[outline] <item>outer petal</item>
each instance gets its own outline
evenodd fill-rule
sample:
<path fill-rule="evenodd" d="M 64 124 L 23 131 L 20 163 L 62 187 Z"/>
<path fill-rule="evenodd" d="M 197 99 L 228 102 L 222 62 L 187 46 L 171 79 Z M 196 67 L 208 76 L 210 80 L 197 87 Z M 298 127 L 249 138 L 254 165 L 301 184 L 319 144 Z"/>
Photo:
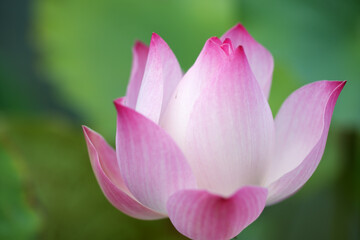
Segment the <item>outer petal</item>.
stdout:
<path fill-rule="evenodd" d="M 221 42 L 218 38 L 214 37 L 208 40 L 205 45 L 195 63 L 189 70 L 178 85 L 161 119 L 160 124 L 172 137 L 177 142 L 180 147 L 183 145 L 186 131 L 191 112 L 193 111 L 193 107 L 203 89 L 210 84 L 212 79 L 219 75 L 227 55 L 221 47 Z"/>
<path fill-rule="evenodd" d="M 243 48 L 239 47 L 223 69 L 221 76 L 213 81 L 203 93 L 195 105 L 194 109 L 189 122 L 184 152 L 193 170 L 199 186 L 213 192 L 227 196 L 232 194 L 243 185 L 259 185 L 267 167 L 268 160 L 272 153 L 272 144 L 274 136 L 274 127 L 272 114 L 268 104 L 261 90 L 250 69 Z"/>
<path fill-rule="evenodd" d="M 120 171 L 128 188 L 135 197 L 144 205 L 161 213 L 166 214 L 166 202 L 169 196 L 175 192 L 183 189 L 192 188 L 196 188 L 195 181 L 190 168 L 185 158 L 180 150 L 169 136 L 159 126 L 135 111 L 120 104 L 115 102 L 118 114 L 116 145 L 118 163 L 120 167 Z"/>
<path fill-rule="evenodd" d="M 133 217 L 146 220 L 164 218 L 165 216 L 149 209 L 141 204 L 134 198 L 125 185 L 118 169 L 115 151 L 111 148 L 101 136 L 95 132 L 84 126 L 83 127 L 84 133 L 88 149 L 92 167 L 99 184 L 103 192 L 112 205 L 126 214 Z"/>
<path fill-rule="evenodd" d="M 222 36 L 221 39 L 223 41 L 227 38 L 231 39 L 232 43 L 235 48 L 240 45 L 243 46 L 251 68 L 264 93 L 268 98 L 270 90 L 274 65 L 273 57 L 270 52 L 266 49 L 253 38 L 241 24 L 238 24 L 231 29 Z"/>
<path fill-rule="evenodd" d="M 268 205 L 280 201 L 297 191 L 310 177 L 314 172 L 320 161 L 324 151 L 333 110 L 338 97 L 346 82 L 344 81 L 320 81 L 305 86 L 296 91 L 285 101 L 278 114 L 275 121 L 276 131 L 276 154 L 271 166 L 267 183 L 269 187 L 269 194 Z"/>
<path fill-rule="evenodd" d="M 267 193 L 267 189 L 259 187 L 253 187 L 249 186 L 242 188 L 229 198 L 225 198 L 200 190 L 186 190 L 178 192 L 170 197 L 167 205 L 169 217 L 173 224 L 180 233 L 192 239 L 203 240 L 215 240 L 230 239 L 238 235 L 241 231 L 255 220 L 260 214 L 264 208 L 266 201 Z"/>
<path fill-rule="evenodd" d="M 127 100 L 127 105 L 131 108 L 135 109 L 139 92 L 143 77 L 147 60 L 149 49 L 150 48 L 143 43 L 138 41 L 137 41 L 134 46 L 133 51 L 133 60 L 130 81 L 127 88 L 126 98 Z"/>
<path fill-rule="evenodd" d="M 159 122 L 160 115 L 164 110 L 169 100 L 182 76 L 182 72 L 178 62 L 174 54 L 166 43 L 161 37 L 154 33 L 151 40 L 148 57 L 142 82 L 136 106 L 136 110 L 155 122 Z"/>

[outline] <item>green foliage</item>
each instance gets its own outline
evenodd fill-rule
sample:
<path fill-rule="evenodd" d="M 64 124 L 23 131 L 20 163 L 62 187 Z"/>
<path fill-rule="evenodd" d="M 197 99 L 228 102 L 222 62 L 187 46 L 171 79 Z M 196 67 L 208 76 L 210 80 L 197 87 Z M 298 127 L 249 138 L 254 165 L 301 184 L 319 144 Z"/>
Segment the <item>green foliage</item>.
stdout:
<path fill-rule="evenodd" d="M 15 144 L 20 154 L 26 158 L 24 162 L 28 171 L 28 183 L 31 187 L 29 190 L 36 199 L 36 210 L 42 221 L 40 239 L 112 239 L 116 236 L 122 239 L 183 239 L 181 235 L 177 233 L 168 220 L 154 221 L 142 221 L 133 219 L 123 214 L 110 205 L 98 186 L 90 165 L 81 127 L 62 120 L 57 117 L 53 119 L 49 118 L 43 119 L 38 118 L 22 120 L 12 119 L 8 121 L 9 131 L 13 132 L 9 140 Z M 6 193 L 6 197 L 14 197 L 11 201 L 4 199 L 6 204 L 0 204 L 3 209 L 18 211 L 24 209 L 14 204 L 23 198 Z M 10 180 L 15 177 L 4 165 L 0 169 L 6 171 L 7 175 L 1 175 L 6 181 L 5 187 L 13 189 Z M 26 222 L 25 216 L 17 216 L 24 218 L 25 225 L 16 226 L 23 231 L 31 222 Z M 3 227 L 10 233 L 22 232 Z M 9 219 L 4 222 L 10 224 Z M 10 208 L 9 203 L 15 206 Z M 26 230 L 21 234 L 27 234 Z"/>
<path fill-rule="evenodd" d="M 27 193 L 28 183 L 24 181 L 25 171 L 23 162 L 15 152 L 14 146 L 11 145 L 8 140 L 8 136 L 4 129 L 5 127 L 1 120 L 0 125 L 0 197 L 0 239 L 6 239 L 10 240 L 15 239 L 34 239 L 39 229 L 39 218 L 35 213 L 29 202 L 32 202 L 32 198 L 33 196 Z"/>
<path fill-rule="evenodd" d="M 191 66 L 205 41 L 211 35 L 220 35 L 235 23 L 236 17 L 242 21 L 253 36 L 273 53 L 275 60 L 275 71 L 273 87 L 271 91 L 271 103 L 275 103 L 275 110 L 280 106 L 279 99 L 285 99 L 284 94 L 288 95 L 297 87 L 313 81 L 325 79 L 349 81 L 335 111 L 334 120 L 360 128 L 360 96 L 358 92 L 360 85 L 359 77 L 360 71 L 356 64 L 360 59 L 360 50 L 357 44 L 360 40 L 357 14 L 360 10 L 360 5 L 355 0 L 347 0 L 345 5 L 339 1 L 326 2 L 321 0 L 311 1 L 294 1 L 286 2 L 281 0 L 267 1 L 263 0 L 257 1 L 204 1 L 174 1 L 152 1 L 110 0 L 85 2 L 80 0 L 70 1 L 37 0 L 34 13 L 35 18 L 36 42 L 41 54 L 41 62 L 44 67 L 44 71 L 57 89 L 59 98 L 85 118 L 86 123 L 108 136 L 115 130 L 115 112 L 111 102 L 116 98 L 124 95 L 131 66 L 131 47 L 136 38 L 148 43 L 152 32 L 157 32 L 168 42 L 178 58 L 184 70 Z M 286 72 L 286 74 L 275 74 L 278 72 Z"/>
<path fill-rule="evenodd" d="M 358 67 L 360 59 L 360 25 L 359 21 L 360 1 L 354 0 L 346 0 L 342 1 L 332 0 L 327 1 L 321 0 L 297 0 L 293 1 L 275 0 L 270 1 L 264 0 L 242 0 L 237 2 L 238 15 L 256 39 L 271 51 L 275 59 L 275 68 L 286 69 L 302 85 L 319 80 L 349 80 L 341 95 L 334 112 L 334 121 L 342 124 L 360 129 L 360 94 L 358 94 L 360 87 L 360 68 Z M 278 76 L 274 75 L 273 83 L 280 82 L 294 82 L 293 78 L 282 79 Z M 288 88 L 285 86 L 277 88 L 273 87 L 271 94 L 280 92 L 288 92 Z"/>
<path fill-rule="evenodd" d="M 0 57 L 0 109 L 4 111 L 4 110 L 12 112 L 16 111 L 24 111 L 22 112 L 28 111 L 34 107 L 34 102 L 29 91 L 27 91 L 28 87 L 28 82 L 23 88 L 19 88 L 19 81 L 16 80 L 20 79 L 14 74 L 14 69 L 9 69 L 9 64 L 5 64 L 1 59 L 1 54 Z M 23 101 L 23 98 L 32 99 L 28 101 Z"/>
<path fill-rule="evenodd" d="M 59 92 L 59 96 L 72 108 L 84 115 L 87 124 L 108 136 L 115 130 L 115 111 L 112 103 L 113 99 L 124 96 L 131 68 L 131 49 L 136 38 L 148 43 L 152 32 L 156 32 L 165 39 L 178 58 L 181 65 L 186 69 L 193 63 L 207 38 L 213 35 L 220 35 L 235 23 L 231 8 L 230 1 L 204 0 L 198 1 L 186 0 L 182 1 L 172 0 L 168 1 L 162 0 L 151 1 L 117 0 L 89 1 L 75 0 L 69 1 L 37 0 L 35 7 L 35 24 L 37 44 L 42 56 L 42 62 L 46 67 L 45 71 Z"/>
<path fill-rule="evenodd" d="M 99 188 L 91 168 L 81 127 L 74 125 L 57 117 L 41 119 L 37 118 L 24 120 L 14 119 L 8 120 L 9 129 L 12 133 L 10 140 L 16 145 L 19 152 L 25 158 L 24 162 L 28 170 L 28 182 L 31 186 L 31 194 L 36 197 L 36 210 L 42 221 L 41 231 L 39 235 L 41 239 L 112 239 L 116 238 L 127 239 L 183 239 L 181 235 L 177 233 L 168 220 L 154 221 L 142 221 L 133 219 L 116 210 L 106 199 Z M 13 175 L 10 173 L 3 177 L 9 181 Z M 15 195 L 13 200 L 18 202 L 21 198 Z M 3 208 L 9 210 L 9 205 L 1 204 Z M 18 211 L 22 209 L 15 205 L 14 210 Z M 7 181 L 5 187 L 12 187 Z M 13 229 L 6 229 L 13 234 Z M 5 203 L 13 203 L 7 199 Z M 11 197 L 11 193 L 4 195 Z"/>

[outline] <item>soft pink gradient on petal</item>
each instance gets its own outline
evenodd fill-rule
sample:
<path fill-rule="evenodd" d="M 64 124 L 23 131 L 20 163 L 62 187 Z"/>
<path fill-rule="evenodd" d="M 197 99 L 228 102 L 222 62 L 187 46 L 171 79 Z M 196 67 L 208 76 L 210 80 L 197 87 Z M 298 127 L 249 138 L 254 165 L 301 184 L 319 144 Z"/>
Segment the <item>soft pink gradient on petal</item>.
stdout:
<path fill-rule="evenodd" d="M 158 123 L 161 114 L 165 109 L 169 101 L 169 100 L 182 76 L 182 72 L 179 64 L 174 54 L 164 40 L 157 34 L 153 33 L 149 49 L 148 57 L 142 82 L 140 89 L 136 106 L 136 110 L 156 123 Z"/>
<path fill-rule="evenodd" d="M 319 81 L 307 85 L 297 90 L 285 101 L 275 119 L 276 135 L 276 153 L 272 163 L 266 185 L 269 186 L 269 194 L 268 205 L 277 202 L 289 196 L 298 190 L 312 175 L 319 163 L 323 154 L 333 111 L 336 101 L 346 82 L 347 81 Z"/>
<path fill-rule="evenodd" d="M 125 185 L 122 178 L 117 164 L 116 153 L 99 134 L 83 125 L 83 129 L 88 149 L 92 167 L 98 182 L 104 194 L 113 206 L 124 213 L 132 217 L 145 220 L 150 220 L 164 218 L 164 215 L 151 210 L 140 203 L 134 198 Z"/>
<path fill-rule="evenodd" d="M 131 108 L 135 109 L 139 92 L 144 74 L 146 64 L 149 50 L 149 47 L 147 46 L 143 43 L 139 41 L 137 41 L 134 46 L 133 49 L 133 58 L 132 67 L 129 84 L 128 85 L 126 95 L 127 101 L 127 105 Z"/>
<path fill-rule="evenodd" d="M 164 128 L 177 143 L 181 147 L 183 147 L 186 130 L 191 112 L 193 111 L 193 107 L 195 103 L 202 91 L 215 77 L 219 75 L 223 64 L 228 55 L 225 52 L 221 47 L 222 42 L 217 37 L 213 37 L 208 39 L 195 63 L 185 75 L 178 85 L 160 121 L 160 125 Z"/>
<path fill-rule="evenodd" d="M 247 31 L 243 25 L 238 24 L 231 29 L 222 36 L 221 39 L 223 41 L 227 38 L 231 39 L 232 43 L 235 48 L 239 46 L 243 46 L 251 68 L 265 95 L 268 99 L 272 80 L 272 75 L 274 66 L 274 62 L 271 53 L 255 40 Z"/>
<path fill-rule="evenodd" d="M 272 154 L 274 134 L 274 124 L 272 114 L 266 99 L 251 71 L 242 47 L 238 47 L 222 70 L 222 74 L 209 85 L 203 92 L 195 105 L 188 124 L 185 146 L 183 150 L 192 168 L 199 187 L 224 196 L 229 196 L 242 186 L 247 185 L 259 185 L 262 181 L 262 177 L 268 165 L 268 161 Z"/>
<path fill-rule="evenodd" d="M 203 190 L 186 190 L 180 191 L 171 196 L 167 204 L 169 218 L 177 230 L 184 235 L 192 239 L 203 240 L 227 240 L 232 238 L 239 234 L 243 229 L 256 220 L 265 207 L 267 192 L 266 188 L 247 186 L 237 191 L 230 198 L 225 198 L 215 195 Z"/>
<path fill-rule="evenodd" d="M 166 204 L 168 197 L 177 191 L 184 189 L 196 188 L 195 179 L 187 162 L 181 151 L 163 129 L 148 119 L 133 110 L 115 102 L 118 115 L 117 124 L 116 147 L 118 163 L 120 167 L 120 171 L 127 186 L 136 199 L 144 205 L 161 213 L 166 214 Z"/>
<path fill-rule="evenodd" d="M 228 38 L 226 38 L 221 45 L 221 47 L 225 52 L 227 55 L 231 55 L 233 53 L 234 49 L 232 43 L 232 41 Z"/>
<path fill-rule="evenodd" d="M 129 216 L 145 220 L 160 219 L 168 216 L 177 230 L 191 239 L 204 240 L 232 239 L 259 217 L 266 204 L 273 204 L 288 197 L 301 188 L 314 172 L 323 154 L 334 107 L 346 81 L 321 81 L 304 86 L 293 93 L 284 103 L 274 121 L 268 102 L 274 65 L 272 54 L 254 39 L 242 25 L 238 24 L 224 34 L 221 38 L 213 37 L 208 39 L 195 63 L 184 76 L 175 56 L 165 41 L 154 32 L 149 47 L 140 42 L 136 42 L 133 49 L 133 63 L 126 97 L 114 100 L 117 112 L 116 153 L 100 135 L 83 125 L 83 129 L 94 173 L 103 192 L 112 205 Z"/>

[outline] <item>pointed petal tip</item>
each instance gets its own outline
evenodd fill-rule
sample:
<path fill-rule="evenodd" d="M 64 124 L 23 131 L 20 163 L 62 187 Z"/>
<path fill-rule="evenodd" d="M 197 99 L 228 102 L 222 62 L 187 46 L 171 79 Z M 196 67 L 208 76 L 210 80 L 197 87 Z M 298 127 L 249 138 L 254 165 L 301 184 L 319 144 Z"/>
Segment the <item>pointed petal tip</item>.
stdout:
<path fill-rule="evenodd" d="M 151 37 L 150 46 L 159 42 L 159 41 L 164 42 L 164 41 L 160 36 L 160 35 L 154 32 L 153 32 Z"/>
<path fill-rule="evenodd" d="M 250 64 L 246 54 L 245 51 L 244 47 L 241 45 L 239 45 L 235 50 L 233 56 L 234 60 L 240 63 L 244 66 L 249 69 L 249 74 L 253 75 L 253 74 L 250 69 Z"/>
<path fill-rule="evenodd" d="M 223 42 L 225 45 L 225 43 L 232 44 L 232 42 L 230 38 L 225 38 Z"/>
<path fill-rule="evenodd" d="M 334 85 L 337 85 L 337 87 L 343 86 L 342 87 L 347 83 L 347 80 L 323 80 L 326 82 Z"/>
<path fill-rule="evenodd" d="M 91 138 L 90 140 L 91 137 L 88 135 L 91 135 L 94 131 L 90 128 L 85 125 L 82 125 L 82 129 L 85 137 L 87 139 L 85 140 L 91 142 Z"/>
<path fill-rule="evenodd" d="M 153 32 L 151 36 L 150 44 L 149 45 L 149 49 L 158 49 L 158 46 L 161 46 L 166 45 L 163 47 L 168 47 L 167 43 L 163 39 L 160 35 L 154 32 Z"/>
<path fill-rule="evenodd" d="M 238 23 L 232 28 L 237 29 L 245 29 L 244 25 L 240 23 Z"/>
<path fill-rule="evenodd" d="M 341 80 L 343 81 L 338 81 L 339 83 L 339 87 L 343 88 L 346 84 L 347 82 L 347 80 Z"/>
<path fill-rule="evenodd" d="M 247 32 L 247 31 L 243 24 L 239 23 L 236 24 L 231 28 L 230 29 L 228 32 L 233 31 L 239 31 L 248 33 Z"/>
<path fill-rule="evenodd" d="M 147 45 L 140 41 L 136 40 L 133 46 L 132 51 L 133 58 L 132 61 L 132 66 L 130 76 L 130 80 L 127 87 L 126 93 L 127 103 L 126 105 L 132 108 L 135 108 L 139 92 L 141 86 L 147 60 L 148 56 L 149 48 Z"/>
<path fill-rule="evenodd" d="M 342 80 L 344 81 L 336 81 L 338 84 L 336 88 L 335 87 L 334 91 L 339 91 L 339 93 L 340 93 L 346 84 L 347 82 L 347 80 Z"/>
<path fill-rule="evenodd" d="M 240 45 L 235 49 L 235 53 L 239 54 L 238 55 L 238 56 L 245 57 L 246 57 L 245 51 L 243 46 L 241 45 Z"/>
<path fill-rule="evenodd" d="M 88 149 L 91 164 L 96 178 L 101 189 L 106 197 L 113 206 L 122 212 L 134 218 L 146 220 L 151 220 L 160 219 L 166 217 L 165 215 L 154 211 L 144 206 L 137 201 L 129 191 L 125 185 L 117 167 L 116 155 L 113 149 L 106 142 L 101 135 L 84 125 L 82 125 Z"/>
<path fill-rule="evenodd" d="M 334 81 L 328 80 L 318 81 L 326 84 L 328 89 L 331 93 L 328 95 L 331 96 L 335 93 L 341 94 L 340 93 L 346 84 L 347 82 L 347 80 Z"/>
<path fill-rule="evenodd" d="M 82 128 L 86 143 L 91 142 L 88 135 L 89 135 L 90 130 L 87 126 L 83 125 L 81 126 Z"/>
<path fill-rule="evenodd" d="M 250 66 L 253 73 L 260 85 L 266 97 L 270 96 L 269 95 L 274 65 L 274 61 L 272 56 L 270 52 L 263 46 L 255 40 L 242 24 L 239 23 L 226 32 L 221 38 L 221 40 L 225 40 L 226 38 L 230 38 L 234 47 L 241 45 L 243 45 L 246 52 L 246 55 Z"/>
<path fill-rule="evenodd" d="M 218 53 L 221 57 L 224 53 L 224 52 L 221 47 L 221 46 L 223 43 L 218 37 L 214 36 L 212 37 L 210 37 L 206 42 L 199 57 L 203 55 L 207 55 L 207 53 L 212 52 Z"/>
<path fill-rule="evenodd" d="M 141 41 L 139 40 L 135 40 L 134 45 L 135 47 L 139 47 L 143 46 L 147 47 L 147 45 Z"/>
<path fill-rule="evenodd" d="M 124 107 L 125 101 L 125 97 L 120 97 L 122 98 L 118 98 L 113 101 L 114 104 L 116 109 L 118 112 Z"/>
<path fill-rule="evenodd" d="M 269 195 L 267 205 L 271 205 L 281 201 L 292 195 L 302 187 L 310 178 L 316 169 L 323 155 L 333 112 L 335 105 L 340 94 L 347 81 L 335 81 L 323 80 L 306 85 L 292 93 L 285 101 L 280 109 L 275 121 L 277 132 L 277 151 L 279 156 L 274 158 L 278 160 L 277 161 L 269 176 L 272 176 L 266 185 L 269 189 Z"/>
<path fill-rule="evenodd" d="M 215 43 L 217 45 L 221 45 L 222 43 L 222 42 L 218 37 L 214 36 L 212 37 L 210 37 L 206 43 L 207 44 L 209 42 Z"/>
<path fill-rule="evenodd" d="M 138 51 L 142 49 L 147 49 L 148 47 L 146 44 L 139 40 L 135 40 L 133 47 L 133 52 Z"/>

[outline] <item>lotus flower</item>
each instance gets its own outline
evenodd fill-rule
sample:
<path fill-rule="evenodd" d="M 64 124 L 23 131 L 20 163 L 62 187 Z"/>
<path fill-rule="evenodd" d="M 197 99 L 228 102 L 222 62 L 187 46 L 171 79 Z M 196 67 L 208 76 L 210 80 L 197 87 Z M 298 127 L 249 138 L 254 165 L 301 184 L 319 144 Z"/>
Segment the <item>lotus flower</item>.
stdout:
<path fill-rule="evenodd" d="M 314 172 L 323 154 L 334 106 L 346 81 L 320 81 L 309 84 L 295 91 L 285 101 L 274 120 L 267 100 L 272 80 L 273 59 L 269 51 L 253 39 L 243 26 L 238 24 L 220 38 L 214 37 L 208 39 L 195 63 L 184 76 L 176 58 L 164 40 L 154 33 L 149 47 L 137 41 L 133 50 L 133 66 L 126 96 L 114 101 L 117 112 L 116 151 L 97 133 L 87 127 L 83 128 L 94 173 L 105 196 L 117 209 L 134 218 L 150 220 L 168 217 L 179 232 L 192 239 L 230 239 L 237 235 L 258 217 L 266 205 L 274 204 L 288 197 L 301 188 Z"/>

